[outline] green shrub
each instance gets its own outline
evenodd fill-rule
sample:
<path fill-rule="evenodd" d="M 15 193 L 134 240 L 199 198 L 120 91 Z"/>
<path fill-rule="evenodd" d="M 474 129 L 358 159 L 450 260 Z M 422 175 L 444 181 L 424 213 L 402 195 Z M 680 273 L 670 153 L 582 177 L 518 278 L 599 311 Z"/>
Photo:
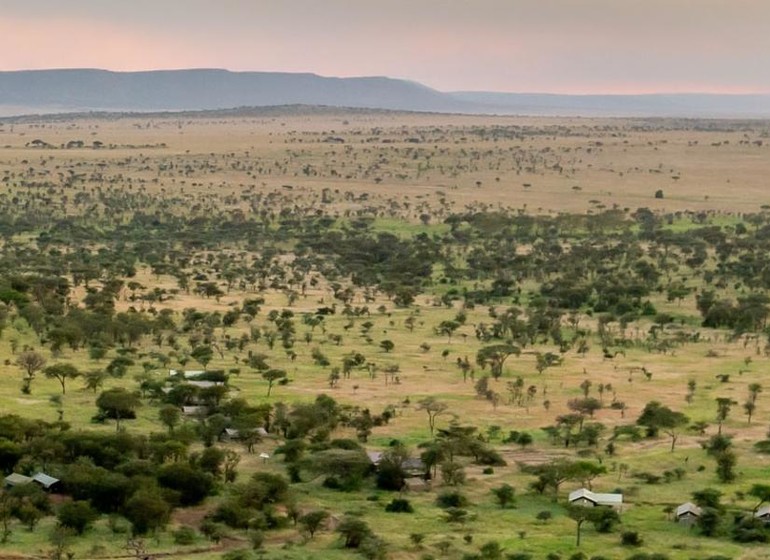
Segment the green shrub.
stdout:
<path fill-rule="evenodd" d="M 498 452 L 493 449 L 489 448 L 483 448 L 478 452 L 477 457 L 476 463 L 481 465 L 500 466 L 506 466 L 506 462 Z"/>
<path fill-rule="evenodd" d="M 195 530 L 191 527 L 187 526 L 182 526 L 173 532 L 174 543 L 178 545 L 191 545 L 195 540 L 197 534 Z"/>
<path fill-rule="evenodd" d="M 231 500 L 221 503 L 213 513 L 211 517 L 214 521 L 222 523 L 232 528 L 241 529 L 249 528 L 250 519 L 254 516 L 252 511 Z"/>
<path fill-rule="evenodd" d="M 218 543 L 226 536 L 227 532 L 224 526 L 211 520 L 204 520 L 200 526 L 200 531 L 210 540 L 215 543 Z"/>
<path fill-rule="evenodd" d="M 165 488 L 173 490 L 179 493 L 179 504 L 183 506 L 188 506 L 195 505 L 203 501 L 213 489 L 214 485 L 213 477 L 209 474 L 197 469 L 190 465 L 185 463 L 173 463 L 164 466 L 159 469 L 157 478 L 160 485 Z"/>
<path fill-rule="evenodd" d="M 480 547 L 480 558 L 483 560 L 501 560 L 503 550 L 499 542 L 495 541 L 489 541 Z"/>
<path fill-rule="evenodd" d="M 621 544 L 624 546 L 640 546 L 642 543 L 642 539 L 636 531 L 624 531 L 621 535 Z"/>
<path fill-rule="evenodd" d="M 414 509 L 409 500 L 400 498 L 394 498 L 390 503 L 386 505 L 385 510 L 386 512 L 395 513 L 413 513 Z"/>
<path fill-rule="evenodd" d="M 552 518 L 552 512 L 548 510 L 544 510 L 539 512 L 536 516 L 536 519 L 544 523 L 550 521 Z"/>
<path fill-rule="evenodd" d="M 453 508 L 464 507 L 468 505 L 468 501 L 466 497 L 459 492 L 451 491 L 440 493 L 436 500 L 436 506 L 443 508 Z"/>

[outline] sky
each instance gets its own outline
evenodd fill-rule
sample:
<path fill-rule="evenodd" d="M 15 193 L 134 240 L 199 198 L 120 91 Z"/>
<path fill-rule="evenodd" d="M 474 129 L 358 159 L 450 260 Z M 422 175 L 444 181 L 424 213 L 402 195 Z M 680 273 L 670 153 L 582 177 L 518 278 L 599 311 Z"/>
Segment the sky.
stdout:
<path fill-rule="evenodd" d="M 0 70 L 59 68 L 100 68 L 119 71 L 186 68 L 222 68 L 238 71 L 310 72 L 326 76 L 385 76 L 410 79 L 440 90 L 576 93 L 770 93 L 770 0 L 0 0 Z"/>

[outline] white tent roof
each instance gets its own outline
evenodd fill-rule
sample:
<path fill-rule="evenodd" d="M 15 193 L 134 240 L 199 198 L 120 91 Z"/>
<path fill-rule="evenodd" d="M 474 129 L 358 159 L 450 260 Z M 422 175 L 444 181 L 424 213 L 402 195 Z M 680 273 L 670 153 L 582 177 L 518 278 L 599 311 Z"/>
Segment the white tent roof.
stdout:
<path fill-rule="evenodd" d="M 764 517 L 770 515 L 770 505 L 767 505 L 760 508 L 754 513 L 754 517 Z"/>
<path fill-rule="evenodd" d="M 596 493 L 584 488 L 569 493 L 569 502 L 573 502 L 581 499 L 585 499 L 600 505 L 621 505 L 623 502 L 623 494 L 605 493 Z"/>
<path fill-rule="evenodd" d="M 690 502 L 686 502 L 677 507 L 676 512 L 676 516 L 678 517 L 688 512 L 698 516 L 702 513 L 702 509 L 698 506 Z"/>

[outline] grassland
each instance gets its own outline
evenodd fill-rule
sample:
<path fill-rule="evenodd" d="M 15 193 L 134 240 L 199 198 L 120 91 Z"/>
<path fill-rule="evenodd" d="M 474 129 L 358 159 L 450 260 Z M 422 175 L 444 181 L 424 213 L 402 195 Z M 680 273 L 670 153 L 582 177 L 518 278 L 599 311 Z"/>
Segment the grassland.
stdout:
<path fill-rule="evenodd" d="M 418 455 L 418 445 L 431 439 L 426 415 L 416 404 L 429 395 L 449 405 L 437 425 L 472 425 L 507 462 L 487 473 L 465 456 L 469 521 L 449 524 L 435 502 L 442 481 L 425 493 L 406 493 L 415 514 L 387 514 L 383 508 L 396 494 L 376 489 L 371 480 L 358 492 L 332 491 L 307 474 L 291 490 L 303 508 L 324 508 L 336 519 L 358 514 L 386 543 L 390 558 L 463 557 L 496 540 L 508 554 L 528 553 L 538 560 L 553 552 L 565 559 L 581 550 L 589 557 L 626 558 L 635 552 L 663 553 L 673 560 L 722 556 L 737 559 L 770 558 L 764 544 L 737 544 L 729 538 L 728 514 L 751 511 L 757 501 L 746 492 L 770 473 L 770 456 L 756 453 L 753 443 L 765 439 L 770 416 L 764 393 L 750 424 L 741 408 L 751 384 L 767 385 L 767 333 L 703 327 L 695 296 L 709 287 L 694 265 L 666 272 L 647 298 L 658 314 L 608 323 L 620 355 L 603 356 L 597 314 L 578 308 L 577 327 L 587 332 L 588 352 L 563 351 L 543 336 L 506 361 L 502 378 L 489 384 L 502 398 L 497 404 L 477 394 L 473 383 L 488 372 L 475 363 L 478 350 L 492 342 L 478 340 L 476 326 L 493 322 L 489 312 L 535 301 L 543 279 L 522 278 L 518 305 L 508 296 L 475 306 L 440 299 L 443 294 L 488 287 L 492 277 L 445 279 L 445 264 L 436 264 L 411 305 L 401 306 L 384 290 L 366 290 L 344 275 L 328 278 L 315 263 L 302 290 L 273 269 L 267 281 L 228 286 L 221 263 L 252 263 L 266 252 L 252 239 L 229 238 L 217 247 L 191 248 L 159 236 L 147 225 L 147 251 L 115 295 L 115 314 L 133 310 L 152 317 L 168 308 L 179 326 L 186 308 L 223 316 L 254 296 L 265 299 L 256 318 L 211 329 L 217 351 L 205 369 L 230 371 L 230 393 L 255 405 L 306 402 L 325 392 L 341 404 L 379 412 L 392 404 L 397 414 L 388 424 L 374 428 L 364 447 L 383 450 L 397 439 Z M 55 249 L 65 254 L 85 251 L 94 257 L 114 240 L 107 224 L 125 225 L 142 212 L 161 222 L 174 216 L 190 224 L 205 215 L 275 218 L 268 228 L 278 232 L 280 219 L 330 217 L 326 231 L 365 227 L 373 235 L 384 233 L 403 239 L 444 239 L 452 230 L 447 217 L 475 213 L 577 219 L 580 225 L 560 231 L 566 252 L 613 208 L 625 225 L 608 224 L 607 236 L 640 230 L 630 216 L 640 207 L 664 217 L 661 230 L 677 235 L 710 225 L 730 235 L 770 205 L 770 122 L 545 119 L 381 113 L 307 112 L 222 119 L 140 117 L 7 121 L 0 124 L 0 178 L 6 211 L 3 235 L 4 262 L 17 264 L 4 275 L 41 274 L 24 263 L 24 248 L 41 246 L 40 232 L 56 234 Z M 70 362 L 82 371 L 105 367 L 124 345 L 115 344 L 101 360 L 90 359 L 87 347 L 50 348 L 50 331 L 38 332 L 10 303 L 0 343 L 0 411 L 55 423 L 60 412 L 72 428 L 111 434 L 116 425 L 92 423 L 97 395 L 74 379 L 63 396 L 58 382 L 38 374 L 28 395 L 20 393 L 22 375 L 15 358 L 25 346 L 43 353 L 49 363 Z M 586 458 L 608 469 L 591 483 L 598 492 L 621 489 L 625 497 L 620 529 L 602 535 L 586 524 L 581 547 L 575 547 L 575 523 L 565 514 L 566 495 L 579 481 L 565 483 L 556 499 L 530 490 L 534 478 L 520 467 L 561 458 Z M 165 379 L 168 368 L 197 369 L 186 334 L 179 331 L 179 349 L 144 335 L 134 345 L 135 364 L 123 378 L 108 378 L 100 390 Z M 613 455 L 604 452 L 616 426 L 632 424 L 649 401 L 658 401 L 708 426 L 705 435 L 683 429 L 673 453 L 668 437 L 616 441 Z M 598 445 L 565 448 L 540 430 L 570 412 L 569 401 L 580 397 L 587 379 L 596 398 L 598 385 L 609 386 L 592 421 L 606 426 Z M 262 558 L 349 558 L 333 530 L 322 530 L 312 541 L 289 524 L 266 534 Z M 693 490 L 718 487 L 727 510 L 721 535 L 710 539 L 674 523 L 665 508 L 690 500 Z M 717 432 L 715 399 L 723 397 L 736 401 L 722 429 L 732 436 L 738 459 L 735 481 L 721 483 L 701 442 Z M 149 552 L 206 560 L 249 545 L 244 531 L 233 530 L 217 545 L 200 536 L 187 548 L 175 545 L 168 530 L 146 539 Z M 103 516 L 89 532 L 69 543 L 77 558 L 105 558 L 125 554 L 126 532 L 115 532 Z M 261 471 L 286 474 L 275 437 L 262 440 L 250 455 L 237 443 L 218 443 L 241 454 L 239 481 Z M 47 535 L 57 521 L 49 516 L 31 533 L 17 524 L 0 557 L 38 558 L 50 550 Z M 222 292 L 215 298 L 181 288 L 178 275 L 152 266 L 159 247 L 186 253 L 185 273 L 217 283 Z M 268 313 L 289 309 L 297 320 L 292 350 L 250 338 L 253 328 L 273 329 Z M 337 366 L 352 352 L 364 353 L 375 374 L 360 368 L 330 387 L 330 368 L 317 365 L 310 355 L 318 347 Z M 146 399 L 124 428 L 133 435 L 165 430 L 157 419 L 160 404 Z M 267 382 L 246 364 L 248 352 L 264 354 L 271 366 L 285 370 L 290 381 L 267 394 Z M 228 494 L 224 486 L 196 510 L 177 509 L 169 527 L 194 526 Z M 51 252 L 50 273 L 71 279 L 66 308 L 85 307 L 86 287 Z M 663 352 L 650 350 L 651 331 L 662 313 L 673 317 L 660 337 L 696 336 Z M 272 243 L 274 267 L 293 272 L 295 237 L 290 233 Z M 50 225 L 71 221 L 107 233 L 86 235 L 43 225 L 24 227 L 18 216 L 50 216 Z M 508 403 L 506 383 L 520 377 L 537 391 L 525 407 Z M 505 482 L 517 490 L 516 508 L 500 509 L 490 491 Z M 342 313 L 344 303 L 335 296 L 335 283 L 352 287 L 351 308 L 367 306 L 366 314 Z M 720 288 L 720 297 L 734 298 L 766 290 L 731 281 Z M 339 311 L 312 329 L 298 319 L 334 303 Z M 501 440 L 512 430 L 531 432 L 535 442 L 525 448 Z M 619 531 L 638 531 L 645 542 L 638 550 L 620 546 Z M 564 362 L 538 374 L 537 353 L 559 353 Z M 435 328 L 463 311 L 467 317 L 450 338 Z M 678 280 L 693 290 L 679 301 L 668 299 L 665 287 Z M 683 473 L 667 482 L 648 484 L 634 474 L 674 472 Z M 109 192 L 114 205 L 120 192 L 131 193 L 124 208 L 111 207 L 99 196 Z M 468 356 L 475 375 L 464 380 L 456 361 Z M 104 287 L 109 275 L 100 269 L 88 288 Z M 469 247 L 453 248 L 453 262 L 465 263 Z M 339 427 L 333 437 L 356 439 L 353 427 Z M 399 365 L 398 383 L 381 372 L 389 365 Z M 226 340 L 249 339 L 245 348 L 227 348 Z M 710 247 L 704 268 L 714 268 L 718 258 Z M 568 337 L 576 333 L 564 314 L 561 329 Z M 532 253 L 534 241 L 516 246 L 523 256 Z M 164 368 L 151 353 L 166 353 L 171 360 Z M 685 399 L 691 379 L 698 386 L 690 403 Z M 421 546 L 409 540 L 413 532 L 425 535 Z M 540 511 L 553 512 L 550 522 L 535 518 Z M 383 339 L 394 342 L 390 353 L 380 347 Z M 467 245 L 480 246 L 486 241 L 480 234 Z M 624 411 L 607 405 L 612 401 L 625 403 Z"/>

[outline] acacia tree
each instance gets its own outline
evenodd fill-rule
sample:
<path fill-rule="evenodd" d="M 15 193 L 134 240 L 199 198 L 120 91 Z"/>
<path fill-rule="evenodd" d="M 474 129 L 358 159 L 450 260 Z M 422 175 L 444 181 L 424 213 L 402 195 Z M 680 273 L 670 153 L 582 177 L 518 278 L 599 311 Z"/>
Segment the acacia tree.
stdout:
<path fill-rule="evenodd" d="M 539 465 L 522 465 L 522 471 L 537 476 L 538 480 L 531 485 L 538 492 L 545 492 L 549 487 L 553 489 L 554 501 L 557 497 L 560 486 L 568 480 L 582 480 L 589 487 L 592 479 L 607 471 L 604 467 L 588 461 L 571 461 L 567 459 L 558 459 Z"/>
<path fill-rule="evenodd" d="M 747 494 L 758 499 L 760 501 L 754 506 L 753 511 L 755 512 L 766 502 L 770 501 L 770 485 L 766 484 L 754 484 L 748 492 Z"/>
<path fill-rule="evenodd" d="M 722 434 L 722 425 L 729 415 L 732 405 L 737 404 L 734 400 L 728 397 L 716 397 L 717 410 L 718 434 Z"/>
<path fill-rule="evenodd" d="M 135 410 L 140 404 L 140 398 L 138 394 L 127 390 L 123 388 L 113 388 L 105 391 L 100 394 L 96 401 L 97 407 L 108 417 L 116 419 L 116 430 L 119 431 L 121 419 L 126 418 L 132 418 L 135 414 Z"/>
<path fill-rule="evenodd" d="M 90 370 L 84 374 L 85 388 L 89 389 L 96 393 L 97 389 L 103 386 L 107 375 L 105 371 L 100 369 L 95 370 Z"/>
<path fill-rule="evenodd" d="M 58 521 L 61 526 L 72 530 L 78 535 L 82 535 L 93 523 L 99 516 L 98 512 L 92 507 L 88 501 L 77 500 L 70 502 L 66 502 L 59 507 L 57 514 Z"/>
<path fill-rule="evenodd" d="M 504 484 L 499 487 L 492 488 L 492 492 L 499 506 L 504 509 L 515 503 L 515 490 L 510 484 Z"/>
<path fill-rule="evenodd" d="M 636 423 L 647 428 L 648 435 L 655 435 L 658 431 L 662 431 L 668 435 L 671 439 L 671 452 L 675 451 L 675 446 L 681 429 L 690 423 L 687 415 L 678 411 L 674 411 L 667 407 L 656 401 L 651 401 L 646 405 Z"/>
<path fill-rule="evenodd" d="M 201 364 L 205 369 L 210 361 L 212 360 L 214 353 L 212 348 L 208 345 L 201 345 L 196 347 L 190 352 L 190 356 Z"/>
<path fill-rule="evenodd" d="M 0 489 L 0 544 L 6 543 L 11 533 L 10 527 L 13 515 L 13 503 L 9 493 L 5 489 Z"/>
<path fill-rule="evenodd" d="M 737 456 L 732 449 L 732 437 L 718 434 L 713 436 L 706 442 L 701 444 L 708 454 L 716 460 L 717 464 L 716 472 L 717 476 L 721 482 L 726 483 L 733 481 L 736 477 L 735 472 L 735 468 L 737 461 Z"/>
<path fill-rule="evenodd" d="M 31 383 L 35 376 L 35 373 L 43 368 L 46 363 L 46 358 L 39 353 L 34 351 L 24 351 L 16 358 L 16 364 L 23 369 L 25 376 L 22 387 L 22 392 L 26 394 L 30 394 L 30 389 Z"/>
<path fill-rule="evenodd" d="M 328 517 L 328 512 L 321 510 L 313 510 L 303 515 L 299 518 L 299 522 L 308 534 L 311 540 L 314 538 L 314 535 Z"/>
<path fill-rule="evenodd" d="M 579 547 L 581 543 L 581 529 L 583 524 L 587 521 L 593 523 L 597 531 L 603 533 L 607 533 L 611 531 L 613 527 L 620 519 L 617 512 L 613 509 L 605 506 L 589 507 L 581 505 L 570 505 L 568 509 L 568 514 L 576 523 L 576 546 Z"/>
<path fill-rule="evenodd" d="M 476 361 L 482 368 L 490 367 L 490 373 L 494 379 L 498 379 L 502 376 L 504 363 L 512 355 L 519 355 L 521 351 L 518 347 L 510 344 L 496 344 L 481 348 L 477 353 Z"/>
<path fill-rule="evenodd" d="M 434 396 L 430 396 L 423 399 L 418 402 L 418 410 L 424 410 L 428 415 L 430 434 L 433 436 L 435 428 L 436 417 L 446 412 L 448 407 L 446 403 L 439 401 Z"/>
<path fill-rule="evenodd" d="M 278 369 L 270 369 L 263 372 L 262 376 L 268 383 L 267 397 L 269 397 L 271 393 L 274 383 L 281 380 L 286 379 L 287 375 L 286 371 Z"/>
<path fill-rule="evenodd" d="M 233 483 L 236 479 L 237 475 L 237 471 L 236 469 L 241 459 L 240 454 L 233 450 L 229 449 L 224 452 L 223 467 L 223 478 L 226 483 Z"/>
<path fill-rule="evenodd" d="M 172 404 L 163 405 L 158 412 L 159 420 L 169 429 L 169 433 L 173 433 L 175 427 L 181 419 L 181 412 L 179 408 Z"/>
<path fill-rule="evenodd" d="M 602 408 L 601 402 L 598 399 L 591 397 L 571 399 L 568 402 L 568 408 L 572 411 L 580 415 L 580 430 L 582 431 L 583 422 L 586 415 L 593 417 L 596 411 Z"/>
<path fill-rule="evenodd" d="M 171 509 L 167 502 L 158 494 L 148 489 L 140 489 L 127 501 L 124 510 L 124 514 L 131 523 L 134 534 L 141 535 L 155 531 L 165 526 L 168 521 Z"/>
<path fill-rule="evenodd" d="M 442 335 L 447 336 L 448 340 L 448 343 L 451 343 L 452 336 L 457 329 L 461 326 L 459 322 L 452 320 L 445 320 L 440 323 L 436 328 L 436 333 Z"/>
<path fill-rule="evenodd" d="M 355 517 L 348 516 L 342 519 L 337 528 L 337 532 L 343 537 L 345 548 L 359 548 L 365 539 L 372 536 L 373 533 L 365 521 Z"/>
<path fill-rule="evenodd" d="M 568 510 L 568 516 L 576 522 L 576 546 L 580 548 L 581 542 L 581 532 L 583 524 L 591 519 L 593 512 L 593 508 L 580 505 L 571 505 Z"/>
<path fill-rule="evenodd" d="M 724 507 L 720 502 L 722 492 L 718 490 L 710 488 L 692 492 L 692 497 L 693 503 L 702 508 L 701 515 L 698 520 L 698 526 L 702 535 L 707 536 L 714 536 L 720 523 L 722 515 L 724 511 Z"/>
<path fill-rule="evenodd" d="M 58 380 L 62 389 L 62 394 L 66 394 L 66 383 L 67 379 L 75 379 L 81 375 L 80 371 L 72 364 L 64 363 L 60 363 L 49 366 L 43 370 L 45 377 Z"/>
<path fill-rule="evenodd" d="M 551 352 L 542 353 L 538 352 L 536 355 L 536 369 L 540 375 L 547 369 L 551 367 L 560 365 L 563 361 L 563 358 Z M 589 388 L 590 386 L 590 380 L 589 383 Z M 584 395 L 587 396 L 587 393 Z"/>
<path fill-rule="evenodd" d="M 568 448 L 578 434 L 580 429 L 582 429 L 582 425 L 584 418 L 582 414 L 567 414 L 557 416 L 555 424 L 552 428 L 546 429 L 556 441 L 560 440 L 564 443 L 564 447 Z M 578 433 L 573 432 L 576 427 L 578 427 Z"/>
<path fill-rule="evenodd" d="M 748 397 L 746 401 L 743 405 L 744 410 L 747 416 L 749 425 L 751 423 L 752 417 L 756 409 L 756 401 L 760 392 L 762 391 L 762 386 L 758 383 L 753 383 L 748 386 L 749 393 Z"/>

